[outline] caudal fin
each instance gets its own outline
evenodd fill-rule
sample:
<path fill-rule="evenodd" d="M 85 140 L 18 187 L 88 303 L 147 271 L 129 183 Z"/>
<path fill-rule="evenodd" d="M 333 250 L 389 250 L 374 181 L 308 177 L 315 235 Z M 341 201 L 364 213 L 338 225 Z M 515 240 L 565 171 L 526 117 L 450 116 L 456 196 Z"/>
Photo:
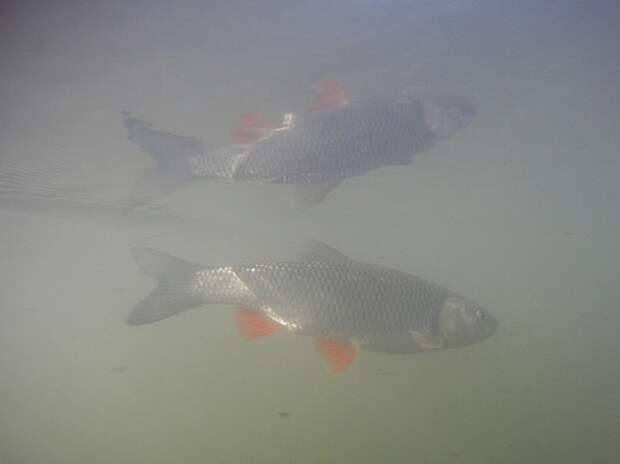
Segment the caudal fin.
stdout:
<path fill-rule="evenodd" d="M 158 321 L 172 316 L 183 311 L 207 303 L 204 299 L 191 288 L 192 280 L 195 273 L 203 267 L 198 265 L 150 248 L 135 247 L 131 250 L 135 260 L 144 273 L 156 279 L 159 283 L 158 287 L 150 294 L 136 305 L 126 319 L 127 325 L 143 325 Z"/>
<path fill-rule="evenodd" d="M 204 142 L 198 138 L 174 134 L 170 132 L 153 129 L 153 124 L 138 118 L 132 117 L 130 113 L 123 111 L 124 118 L 123 123 L 127 131 L 127 138 L 139 147 L 144 152 L 149 154 L 155 162 L 155 166 L 144 174 L 138 181 L 132 196 L 132 203 L 138 205 L 147 204 L 184 187 L 197 180 L 191 170 L 189 158 L 202 155 L 205 151 Z"/>

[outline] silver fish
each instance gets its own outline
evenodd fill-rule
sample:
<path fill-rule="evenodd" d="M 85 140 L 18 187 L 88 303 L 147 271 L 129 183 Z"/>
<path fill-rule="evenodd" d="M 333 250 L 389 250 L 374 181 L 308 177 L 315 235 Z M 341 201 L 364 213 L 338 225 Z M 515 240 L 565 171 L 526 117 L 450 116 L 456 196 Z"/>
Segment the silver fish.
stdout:
<path fill-rule="evenodd" d="M 279 127 L 271 126 L 263 121 L 254 121 L 252 126 L 245 128 L 251 133 L 246 142 L 209 150 L 200 139 L 182 136 L 152 129 L 151 124 L 140 119 L 127 116 L 125 122 L 129 139 L 155 158 L 157 165 L 144 176 L 137 191 L 143 199 L 158 193 L 169 193 L 199 179 L 261 180 L 276 183 L 297 184 L 300 202 L 305 206 L 312 206 L 321 202 L 327 194 L 346 178 L 363 175 L 372 170 L 386 166 L 411 164 L 413 155 L 429 148 L 467 125 L 475 114 L 475 107 L 465 99 L 453 97 L 427 97 L 402 99 L 377 98 L 354 101 L 336 100 L 299 114 L 287 113 Z"/>
<path fill-rule="evenodd" d="M 140 325 L 155 322 L 194 307 L 214 303 L 239 305 L 238 320 L 240 328 L 248 338 L 255 338 L 283 330 L 316 338 L 318 348 L 334 370 L 343 370 L 353 361 L 359 349 L 392 353 L 417 353 L 458 347 L 482 341 L 494 333 L 499 323 L 488 312 L 472 301 L 430 281 L 402 272 L 375 265 L 353 261 L 336 250 L 320 242 L 308 242 L 296 261 L 214 267 L 196 265 L 152 249 L 135 247 L 132 254 L 144 272 L 158 280 L 159 286 L 148 296 L 136 305 L 127 318 L 128 325 Z"/>

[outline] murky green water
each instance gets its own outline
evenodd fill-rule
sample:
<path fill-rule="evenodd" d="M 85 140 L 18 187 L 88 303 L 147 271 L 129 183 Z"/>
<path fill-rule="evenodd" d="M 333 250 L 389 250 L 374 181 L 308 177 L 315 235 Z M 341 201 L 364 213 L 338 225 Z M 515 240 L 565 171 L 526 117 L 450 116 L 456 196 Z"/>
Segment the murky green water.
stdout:
<path fill-rule="evenodd" d="M 272 116 L 305 105 L 321 77 L 337 77 L 352 95 L 395 94 L 418 87 L 470 97 L 479 109 L 470 127 L 417 158 L 411 167 L 389 167 L 344 182 L 320 206 L 303 212 L 295 208 L 290 187 L 255 183 L 199 183 L 162 201 L 166 213 L 128 214 L 101 207 L 76 208 L 44 203 L 31 208 L 8 202 L 0 215 L 0 460 L 3 464 L 142 463 L 434 463 L 615 462 L 619 451 L 620 321 L 619 182 L 619 61 L 616 55 L 618 8 L 611 2 L 530 3 L 517 7 L 481 1 L 447 3 L 346 1 L 335 4 L 272 1 L 168 4 L 37 5 L 8 7 L 3 23 L 1 161 L 36 167 L 42 164 L 71 164 L 66 180 L 118 199 L 151 162 L 128 141 L 120 122 L 124 108 L 172 132 L 202 137 L 214 146 L 226 143 L 240 112 L 258 110 Z M 129 328 L 124 321 L 129 310 L 155 286 L 139 271 L 128 251 L 132 245 L 151 246 L 203 264 L 227 264 L 289 258 L 302 238 L 320 239 L 361 261 L 381 264 L 428 278 L 482 303 L 501 323 L 491 340 L 466 348 L 415 356 L 362 353 L 348 372 L 332 375 L 308 338 L 282 333 L 250 343 L 238 335 L 230 306 L 206 306 L 153 325 Z"/>

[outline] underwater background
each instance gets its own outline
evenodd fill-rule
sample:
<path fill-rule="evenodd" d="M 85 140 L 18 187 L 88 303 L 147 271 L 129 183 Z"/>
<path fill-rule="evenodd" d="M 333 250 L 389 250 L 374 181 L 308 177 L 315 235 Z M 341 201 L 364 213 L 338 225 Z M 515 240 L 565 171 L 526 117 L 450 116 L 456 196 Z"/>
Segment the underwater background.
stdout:
<path fill-rule="evenodd" d="M 1 5 L 0 165 L 32 171 L 63 167 L 53 186 L 71 197 L 98 197 L 101 202 L 67 202 L 50 194 L 28 199 L 0 195 L 0 464 L 156 463 L 613 463 L 619 454 L 620 406 L 620 245 L 620 60 L 618 55 L 620 8 L 612 1 L 369 1 L 139 1 L 125 2 L 6 2 Z M 499 330 L 488 341 L 464 348 L 421 355 L 392 355 L 364 352 L 346 373 L 331 374 L 307 338 L 282 333 L 250 343 L 238 335 L 231 306 L 217 305 L 196 309 L 153 325 L 132 328 L 124 323 L 131 308 L 155 287 L 131 259 L 130 246 L 150 246 L 207 266 L 291 259 L 301 239 L 323 240 L 351 257 L 419 275 L 474 299 L 499 320 Z M 307 210 L 297 209 L 289 186 L 252 182 L 199 182 L 162 200 L 156 208 L 115 208 L 152 161 L 127 140 L 121 111 L 128 111 L 174 133 L 201 137 L 211 146 L 225 145 L 241 113 L 255 110 L 273 117 L 308 105 L 317 82 L 327 77 L 341 80 L 351 97 L 444 92 L 468 98 L 478 107 L 469 127 L 416 158 L 411 166 L 391 166 L 343 182 L 322 204 Z"/>

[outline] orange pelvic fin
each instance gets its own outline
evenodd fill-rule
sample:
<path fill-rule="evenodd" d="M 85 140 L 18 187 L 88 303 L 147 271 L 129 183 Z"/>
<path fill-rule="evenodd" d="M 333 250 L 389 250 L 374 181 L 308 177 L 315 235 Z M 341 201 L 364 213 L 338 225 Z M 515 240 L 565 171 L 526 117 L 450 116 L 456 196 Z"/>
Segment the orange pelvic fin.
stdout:
<path fill-rule="evenodd" d="M 250 340 L 271 335 L 279 330 L 282 326 L 273 320 L 266 316 L 263 312 L 246 306 L 242 306 L 237 313 L 237 322 L 240 333 L 246 338 Z"/>
<path fill-rule="evenodd" d="M 322 357 L 326 360 L 330 367 L 335 372 L 341 372 L 345 370 L 353 363 L 357 356 L 358 350 L 354 343 L 349 340 L 332 338 L 320 338 L 316 340 L 316 347 Z"/>

